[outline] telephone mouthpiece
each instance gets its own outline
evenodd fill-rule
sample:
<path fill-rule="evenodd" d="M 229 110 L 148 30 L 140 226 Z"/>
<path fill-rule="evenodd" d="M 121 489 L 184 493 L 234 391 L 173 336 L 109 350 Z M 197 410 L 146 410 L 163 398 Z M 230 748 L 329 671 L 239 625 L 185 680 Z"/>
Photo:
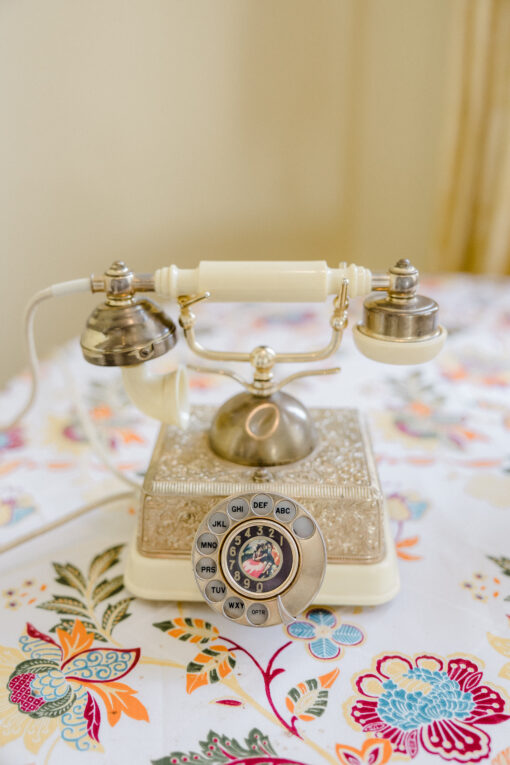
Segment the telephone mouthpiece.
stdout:
<path fill-rule="evenodd" d="M 375 361 L 392 364 L 417 364 L 427 362 L 436 356 L 443 347 L 447 334 L 446 330 L 438 323 L 438 304 L 431 298 L 416 294 L 419 276 L 418 270 L 406 259 L 401 259 L 389 270 L 390 284 L 386 295 L 379 297 L 376 292 L 364 300 L 363 320 L 354 329 L 353 334 L 356 345 L 362 354 Z"/>

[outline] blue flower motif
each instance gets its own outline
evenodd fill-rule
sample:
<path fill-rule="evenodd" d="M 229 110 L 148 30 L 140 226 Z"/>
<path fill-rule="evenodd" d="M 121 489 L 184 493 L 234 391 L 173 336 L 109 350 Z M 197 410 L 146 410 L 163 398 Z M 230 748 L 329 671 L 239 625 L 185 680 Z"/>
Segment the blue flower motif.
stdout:
<path fill-rule="evenodd" d="M 404 731 L 414 730 L 437 720 L 452 719 L 458 719 L 463 720 L 470 715 L 475 705 L 472 694 L 461 690 L 458 682 L 450 678 L 446 671 L 434 671 L 417 667 L 408 671 L 402 677 L 427 683 L 430 689 L 426 694 L 421 691 L 409 692 L 391 680 L 383 683 L 384 693 L 379 697 L 377 712 L 383 721 L 395 726 Z"/>
<path fill-rule="evenodd" d="M 374 657 L 370 668 L 354 676 L 351 681 L 356 693 L 343 707 L 347 717 L 360 730 L 390 742 L 394 753 L 415 758 L 421 749 L 449 761 L 478 763 L 490 756 L 491 737 L 479 725 L 495 725 L 510 719 L 508 704 L 503 689 L 483 682 L 483 663 L 474 657 L 459 655 L 444 657 L 427 654 L 419 654 L 412 657 L 400 653 L 390 654 L 384 653 Z"/>
<path fill-rule="evenodd" d="M 334 612 L 325 608 L 312 608 L 305 615 L 305 620 L 297 621 L 287 626 L 286 631 L 291 638 L 306 641 L 309 652 L 315 658 L 323 660 L 332 660 L 337 658 L 341 655 L 343 647 L 357 645 L 363 642 L 364 635 L 360 628 L 354 625 L 346 623 L 340 623 Z"/>
<path fill-rule="evenodd" d="M 58 668 L 53 668 L 43 672 L 36 674 L 30 685 L 31 694 L 36 697 L 41 697 L 46 702 L 55 701 L 65 696 L 68 691 L 68 682 L 63 672 Z"/>

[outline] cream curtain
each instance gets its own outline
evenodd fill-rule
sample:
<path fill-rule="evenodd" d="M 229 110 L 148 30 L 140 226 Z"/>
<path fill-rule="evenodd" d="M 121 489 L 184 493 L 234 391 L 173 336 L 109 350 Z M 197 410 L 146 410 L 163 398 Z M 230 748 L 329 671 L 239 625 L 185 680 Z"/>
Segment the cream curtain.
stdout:
<path fill-rule="evenodd" d="M 445 110 L 447 137 L 443 162 L 443 183 L 440 194 L 439 231 L 436 266 L 442 270 L 468 270 L 501 274 L 510 272 L 510 0 L 453 0 L 453 13 L 451 58 Z"/>

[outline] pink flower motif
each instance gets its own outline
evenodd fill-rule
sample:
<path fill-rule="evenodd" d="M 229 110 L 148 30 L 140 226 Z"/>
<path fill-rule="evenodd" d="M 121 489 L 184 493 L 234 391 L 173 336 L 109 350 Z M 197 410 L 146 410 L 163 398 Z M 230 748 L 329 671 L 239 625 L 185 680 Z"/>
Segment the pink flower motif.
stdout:
<path fill-rule="evenodd" d="M 8 430 L 0 432 L 0 451 L 19 448 L 24 446 L 22 431 L 20 426 L 16 426 Z"/>
<path fill-rule="evenodd" d="M 130 673 L 139 661 L 140 649 L 122 649 L 110 647 L 93 647 L 95 633 L 88 633 L 80 620 L 76 619 L 71 632 L 56 628 L 58 641 L 29 624 L 19 641 L 21 652 L 0 646 L 0 667 L 4 680 L 7 673 L 7 682 L 0 690 L 0 706 L 4 712 L 0 717 L 0 746 L 23 734 L 27 749 L 35 753 L 54 729 L 60 727 L 61 738 L 69 745 L 80 751 L 98 749 L 101 718 L 101 712 L 97 697 L 103 702 L 109 724 L 115 726 L 123 713 L 135 720 L 149 720 L 145 705 L 134 697 L 135 691 L 129 686 L 118 681 Z M 19 718 L 16 724 L 12 725 L 12 714 Z M 11 664 L 18 656 L 21 660 Z"/>
<path fill-rule="evenodd" d="M 420 747 L 447 760 L 465 763 L 478 762 L 490 755 L 490 736 L 478 726 L 502 723 L 510 718 L 508 698 L 502 688 L 482 683 L 484 665 L 478 658 L 459 655 L 445 658 L 429 655 L 418 655 L 412 658 L 402 654 L 386 655 L 375 657 L 371 669 L 354 676 L 352 683 L 357 695 L 347 700 L 344 710 L 345 716 L 364 732 L 389 740 L 395 753 L 416 757 Z"/>

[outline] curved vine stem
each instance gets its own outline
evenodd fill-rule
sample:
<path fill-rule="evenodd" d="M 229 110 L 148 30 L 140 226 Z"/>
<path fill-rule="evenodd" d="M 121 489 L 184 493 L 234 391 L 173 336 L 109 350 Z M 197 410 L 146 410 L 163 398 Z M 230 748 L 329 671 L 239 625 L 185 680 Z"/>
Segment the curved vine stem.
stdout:
<path fill-rule="evenodd" d="M 223 636 L 219 636 L 220 639 L 230 644 L 231 649 L 235 651 L 240 651 L 246 654 L 262 675 L 266 697 L 270 707 L 274 715 L 282 727 L 295 736 L 301 739 L 303 738 L 296 728 L 296 718 L 292 718 L 290 723 L 286 721 L 278 711 L 272 698 L 271 688 L 271 684 L 275 677 L 285 670 L 281 669 L 273 670 L 273 666 L 276 659 L 293 641 L 289 641 L 281 646 L 273 655 L 269 661 L 265 670 L 251 652 L 234 641 Z"/>
<path fill-rule="evenodd" d="M 289 723 L 280 715 L 273 702 L 270 687 L 271 683 L 275 677 L 285 670 L 281 669 L 272 670 L 277 657 L 290 645 L 292 641 L 283 644 L 271 657 L 265 670 L 251 652 L 225 636 L 219 636 L 218 638 L 230 644 L 232 650 L 245 653 L 261 674 L 264 680 L 265 692 L 273 714 L 260 704 L 241 687 L 234 674 L 222 679 L 222 683 L 228 687 L 246 702 L 256 709 L 267 719 L 278 724 L 284 729 L 301 740 L 331 765 L 338 765 L 337 759 L 319 745 L 297 731 L 296 726 L 297 719 L 294 715 Z"/>

